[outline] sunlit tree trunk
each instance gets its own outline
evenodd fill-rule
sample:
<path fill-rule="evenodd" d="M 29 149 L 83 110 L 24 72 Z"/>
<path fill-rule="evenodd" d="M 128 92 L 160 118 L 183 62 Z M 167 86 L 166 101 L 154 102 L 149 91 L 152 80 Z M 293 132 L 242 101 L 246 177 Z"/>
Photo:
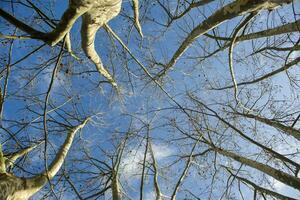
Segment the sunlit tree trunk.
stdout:
<path fill-rule="evenodd" d="M 47 170 L 36 176 L 31 178 L 24 178 L 18 177 L 6 172 L 5 162 L 1 162 L 5 159 L 1 151 L 0 156 L 0 164 L 1 169 L 0 174 L 0 200 L 25 200 L 32 196 L 48 183 L 48 179 L 51 180 L 57 173 L 61 167 L 72 144 L 74 138 L 76 134 L 79 130 L 85 126 L 88 121 L 88 118 L 79 125 L 75 127 L 70 131 L 63 144 L 60 148 L 53 161 Z M 25 150 L 16 155 L 20 156 L 26 154 Z M 16 159 L 11 159 L 10 162 L 14 160 Z M 31 150 L 32 148 L 27 150 Z"/>
<path fill-rule="evenodd" d="M 121 200 L 121 194 L 119 182 L 117 173 L 113 172 L 112 183 L 111 182 L 112 194 L 113 200 Z"/>

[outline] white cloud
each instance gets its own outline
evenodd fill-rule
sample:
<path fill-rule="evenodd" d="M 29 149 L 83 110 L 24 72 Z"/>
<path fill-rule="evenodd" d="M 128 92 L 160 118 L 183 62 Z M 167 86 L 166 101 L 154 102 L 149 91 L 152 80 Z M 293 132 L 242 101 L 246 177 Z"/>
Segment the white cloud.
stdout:
<path fill-rule="evenodd" d="M 153 144 L 152 147 L 154 154 L 155 157 L 157 161 L 159 161 L 168 157 L 168 156 L 172 155 L 173 151 L 174 150 L 169 147 L 165 145 L 157 144 Z"/>
<path fill-rule="evenodd" d="M 128 153 L 126 157 L 122 160 L 121 165 L 121 174 L 123 174 L 128 180 L 129 176 L 131 179 L 132 177 L 133 176 L 137 174 L 140 174 L 142 167 L 141 163 L 143 162 L 145 149 L 143 148 L 139 148 L 139 149 L 131 151 L 132 152 Z M 164 145 L 158 144 L 152 144 L 152 148 L 157 162 L 158 162 L 162 161 L 173 153 L 173 150 L 169 147 Z M 151 157 L 148 151 L 147 157 L 147 161 L 151 161 Z"/>
<path fill-rule="evenodd" d="M 147 200 L 154 200 L 156 197 L 156 195 L 154 191 L 151 191 L 147 192 L 144 194 L 144 198 L 142 199 Z"/>
<path fill-rule="evenodd" d="M 126 176 L 127 178 L 135 174 L 139 171 L 139 166 L 140 160 L 141 162 L 143 158 L 143 154 L 142 149 L 137 150 L 139 151 L 133 151 L 126 156 L 123 160 L 121 164 L 121 168 L 122 174 Z"/>

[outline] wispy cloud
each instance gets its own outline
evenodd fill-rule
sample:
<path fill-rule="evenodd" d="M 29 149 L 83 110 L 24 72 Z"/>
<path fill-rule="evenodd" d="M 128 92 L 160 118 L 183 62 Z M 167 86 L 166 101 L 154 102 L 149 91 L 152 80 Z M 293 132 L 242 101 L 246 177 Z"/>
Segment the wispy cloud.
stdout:
<path fill-rule="evenodd" d="M 143 148 L 139 148 L 139 149 L 132 151 L 128 154 L 127 154 L 126 158 L 122 160 L 121 167 L 121 174 L 125 176 L 125 178 L 132 178 L 132 177 L 140 172 L 142 168 L 142 164 L 144 157 L 144 153 L 145 149 Z M 165 145 L 159 144 L 152 144 L 153 151 L 157 162 L 163 161 L 165 159 L 173 153 L 173 150 L 169 147 Z M 147 155 L 147 161 L 151 161 L 151 158 L 149 152 Z"/>

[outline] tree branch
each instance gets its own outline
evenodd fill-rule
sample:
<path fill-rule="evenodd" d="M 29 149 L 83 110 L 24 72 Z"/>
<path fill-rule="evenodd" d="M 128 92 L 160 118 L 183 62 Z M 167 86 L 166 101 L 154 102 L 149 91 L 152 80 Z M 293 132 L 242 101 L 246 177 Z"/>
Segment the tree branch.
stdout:
<path fill-rule="evenodd" d="M 60 169 L 72 144 L 74 138 L 77 132 L 85 126 L 90 119 L 91 118 L 87 118 L 80 124 L 72 129 L 68 134 L 63 144 L 60 148 L 54 159 L 48 169 L 40 174 L 40 175 L 30 178 L 26 179 L 27 183 L 26 185 L 26 189 L 30 191 L 33 194 L 37 192 L 41 188 L 48 182 L 48 180 L 47 176 L 51 179 L 55 176 Z"/>
<path fill-rule="evenodd" d="M 290 3 L 292 0 L 281 0 L 277 1 L 265 0 L 256 1 L 250 0 L 238 0 L 229 4 L 218 10 L 212 15 L 210 16 L 200 24 L 194 28 L 184 40 L 174 54 L 169 62 L 165 67 L 165 69 L 161 72 L 159 76 L 163 76 L 170 68 L 172 68 L 177 61 L 189 47 L 197 38 L 223 23 L 228 20 L 247 13 L 257 11 L 264 9 L 272 9 L 284 3 Z"/>
<path fill-rule="evenodd" d="M 298 140 L 300 141 L 300 131 L 292 127 L 287 126 L 278 122 L 274 120 L 269 119 L 259 116 L 251 114 L 242 113 L 236 112 L 236 114 L 249 118 L 251 118 L 259 121 L 263 123 L 273 127 L 282 131 L 286 134 L 292 136 Z"/>
<path fill-rule="evenodd" d="M 265 194 L 270 196 L 275 197 L 282 200 L 296 200 L 296 199 L 286 196 L 270 190 L 262 187 L 249 180 L 242 177 L 238 176 L 234 174 L 226 167 L 226 170 L 233 176 L 241 181 L 245 184 L 252 186 L 254 189 L 255 190 L 261 193 L 261 194 Z"/>
<path fill-rule="evenodd" d="M 287 173 L 281 171 L 269 166 L 253 160 L 244 157 L 226 150 L 217 147 L 212 145 L 213 144 L 207 144 L 209 145 L 218 153 L 224 156 L 234 159 L 234 160 L 251 167 L 260 171 L 266 174 L 267 174 L 277 180 L 296 189 L 300 190 L 300 179 Z"/>
<path fill-rule="evenodd" d="M 17 152 L 4 156 L 8 159 L 5 160 L 6 169 L 13 165 L 17 159 L 23 156 L 31 151 L 37 147 L 41 144 L 44 143 L 42 142 L 44 141 L 40 142 L 36 144 L 25 148 Z"/>
<path fill-rule="evenodd" d="M 279 74 L 279 73 L 289 69 L 290 68 L 296 65 L 300 62 L 300 57 L 297 58 L 283 66 L 277 69 L 262 76 L 251 81 L 246 81 L 238 83 L 237 82 L 237 86 L 253 84 L 264 80 L 269 78 L 275 75 Z M 212 90 L 220 90 L 229 89 L 234 87 L 234 85 L 229 85 L 231 86 L 227 86 L 219 88 L 212 88 Z"/>

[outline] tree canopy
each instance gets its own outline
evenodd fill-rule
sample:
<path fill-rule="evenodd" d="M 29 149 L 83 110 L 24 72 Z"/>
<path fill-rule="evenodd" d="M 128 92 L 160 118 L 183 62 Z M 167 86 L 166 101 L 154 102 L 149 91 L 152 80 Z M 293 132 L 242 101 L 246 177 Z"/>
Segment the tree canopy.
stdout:
<path fill-rule="evenodd" d="M 59 1 L 18 0 L 14 1 L 0 0 L 0 199 L 138 199 L 155 200 L 172 199 L 300 199 L 300 86 L 299 71 L 300 53 L 300 2 L 289 0 L 134 0 L 130 1 L 114 0 L 81 0 Z"/>

